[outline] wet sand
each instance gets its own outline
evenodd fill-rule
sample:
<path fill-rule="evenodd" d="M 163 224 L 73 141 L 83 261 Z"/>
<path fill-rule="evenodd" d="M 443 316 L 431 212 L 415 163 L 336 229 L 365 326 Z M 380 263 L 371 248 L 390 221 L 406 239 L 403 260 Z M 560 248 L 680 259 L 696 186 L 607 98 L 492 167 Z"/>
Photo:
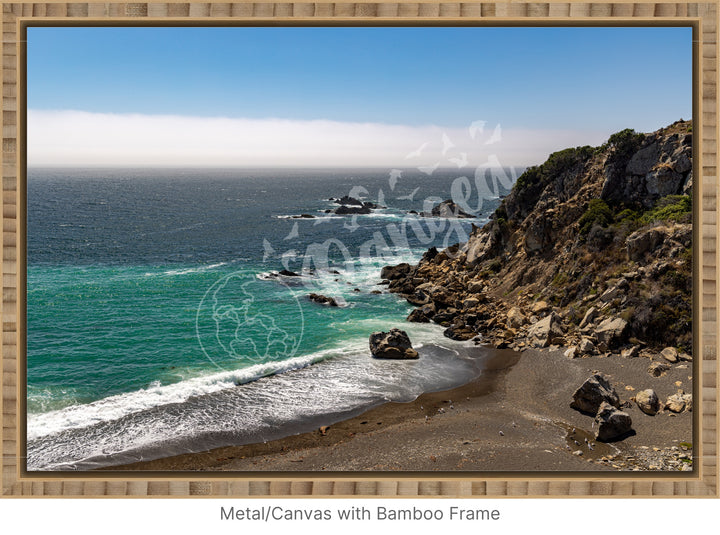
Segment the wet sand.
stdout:
<path fill-rule="evenodd" d="M 667 454 L 673 446 L 692 442 L 692 412 L 675 415 L 665 411 L 650 417 L 641 412 L 634 403 L 623 409 L 631 415 L 635 434 L 621 441 L 609 444 L 597 443 L 592 451 L 584 443 L 585 436 L 592 442 L 593 418 L 569 408 L 573 392 L 594 372 L 606 373 L 624 403 L 642 389 L 653 388 L 662 401 L 681 388 L 691 393 L 692 364 L 676 365 L 663 377 L 653 377 L 646 371 L 651 360 L 640 357 L 628 359 L 616 355 L 569 359 L 558 349 L 523 351 L 499 350 L 488 359 L 486 372 L 468 384 L 448 391 L 423 395 L 411 403 L 387 403 L 348 420 L 315 431 L 264 443 L 225 447 L 199 453 L 181 455 L 117 467 L 111 470 L 156 471 L 223 471 L 244 472 L 265 471 L 273 473 L 387 471 L 424 472 L 435 471 L 446 472 L 581 471 L 657 469 L 654 458 Z"/>

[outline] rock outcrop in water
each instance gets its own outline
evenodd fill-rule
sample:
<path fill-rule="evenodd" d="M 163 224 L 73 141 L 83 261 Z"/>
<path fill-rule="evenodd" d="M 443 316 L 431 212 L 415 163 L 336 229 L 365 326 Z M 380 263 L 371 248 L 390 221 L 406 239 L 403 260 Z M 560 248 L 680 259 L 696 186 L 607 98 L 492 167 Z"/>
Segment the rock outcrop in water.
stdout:
<path fill-rule="evenodd" d="M 307 296 L 310 300 L 319 304 L 334 307 L 338 307 L 339 305 L 335 299 L 324 295 L 313 293 L 311 293 Z"/>
<path fill-rule="evenodd" d="M 368 201 L 363 201 L 346 195 L 338 199 L 331 198 L 330 200 L 335 203 L 341 205 L 332 212 L 338 215 L 369 214 L 375 209 L 379 208 L 378 204 Z"/>
<path fill-rule="evenodd" d="M 656 357 L 664 346 L 676 347 L 688 355 L 692 349 L 691 249 L 692 123 L 682 120 L 648 135 L 626 130 L 615 134 L 601 147 L 577 147 L 553 153 L 544 164 L 526 169 L 484 227 L 474 229 L 468 241 L 440 251 L 430 249 L 417 266 L 403 264 L 382 270 L 391 291 L 400 294 L 417 307 L 408 320 L 443 324 L 446 336 L 458 339 L 476 339 L 502 348 L 566 346 L 569 357 L 616 352 L 630 357 Z"/>
<path fill-rule="evenodd" d="M 370 335 L 369 342 L 370 350 L 374 358 L 389 359 L 418 359 L 418 353 L 413 349 L 409 338 L 406 332 L 395 328 L 387 332 L 375 332 Z"/>
<path fill-rule="evenodd" d="M 475 218 L 476 216 L 466 213 L 455 203 L 450 199 L 442 202 L 432 208 L 430 212 L 423 212 L 419 215 L 423 217 L 432 217 L 455 218 Z"/>

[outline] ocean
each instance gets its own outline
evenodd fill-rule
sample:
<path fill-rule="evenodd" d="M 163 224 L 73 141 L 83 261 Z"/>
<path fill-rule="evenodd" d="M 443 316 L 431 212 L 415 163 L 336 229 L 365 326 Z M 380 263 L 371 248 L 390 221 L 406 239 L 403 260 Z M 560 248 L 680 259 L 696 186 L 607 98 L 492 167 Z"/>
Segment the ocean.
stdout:
<path fill-rule="evenodd" d="M 465 383 L 482 373 L 485 350 L 442 337 L 442 326 L 405 322 L 412 306 L 379 284 L 382 266 L 417 261 L 430 246 L 444 247 L 466 240 L 473 225 L 483 225 L 507 191 L 488 175 L 462 177 L 460 170 L 437 170 L 430 175 L 419 170 L 357 169 L 32 169 L 28 169 L 27 310 L 27 470 L 87 470 L 224 446 L 267 441 L 329 425 L 387 401 L 411 401 L 424 392 L 445 390 Z M 371 358 L 367 340 L 373 330 L 405 329 L 422 357 L 416 361 L 384 361 Z M 467 199 L 465 208 L 474 210 L 477 219 L 422 218 L 411 214 L 449 197 Z M 344 194 L 384 205 L 367 216 L 326 214 Z M 310 292 L 332 297 L 340 306 L 321 305 L 308 299 Z M 276 275 L 283 269 L 301 276 Z"/>

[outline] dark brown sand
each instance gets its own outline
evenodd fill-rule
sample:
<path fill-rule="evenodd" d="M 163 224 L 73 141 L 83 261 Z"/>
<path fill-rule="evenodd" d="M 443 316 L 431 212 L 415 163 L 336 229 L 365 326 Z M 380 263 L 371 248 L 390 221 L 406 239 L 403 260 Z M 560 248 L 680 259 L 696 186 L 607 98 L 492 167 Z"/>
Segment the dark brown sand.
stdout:
<path fill-rule="evenodd" d="M 389 403 L 327 428 L 266 443 L 227 447 L 117 467 L 112 470 L 173 471 L 298 472 L 397 471 L 425 472 L 512 471 L 580 471 L 657 469 L 647 455 L 660 455 L 683 442 L 692 443 L 692 413 L 645 415 L 633 404 L 624 410 L 631 415 L 636 434 L 613 444 L 596 443 L 592 451 L 585 445 L 584 436 L 593 443 L 593 418 L 569 408 L 573 393 L 594 371 L 605 373 L 623 401 L 628 401 L 640 390 L 653 387 L 662 401 L 681 388 L 691 393 L 692 364 L 675 365 L 666 376 L 657 378 L 648 374 L 649 358 L 626 359 L 617 355 L 572 359 L 566 358 L 561 350 L 526 350 L 522 354 L 509 350 L 500 350 L 489 360 L 488 369 L 481 377 L 466 385 L 449 391 L 423 395 L 411 403 Z M 584 451 L 582 457 L 572 453 L 578 450 Z M 574 427 L 576 434 L 568 438 Z"/>

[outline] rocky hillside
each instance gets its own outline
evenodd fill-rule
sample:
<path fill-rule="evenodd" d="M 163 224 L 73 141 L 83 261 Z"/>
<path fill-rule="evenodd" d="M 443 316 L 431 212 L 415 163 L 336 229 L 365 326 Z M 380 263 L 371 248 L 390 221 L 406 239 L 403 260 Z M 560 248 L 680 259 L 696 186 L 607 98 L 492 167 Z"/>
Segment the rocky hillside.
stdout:
<path fill-rule="evenodd" d="M 602 147 L 575 147 L 552 154 L 544 164 L 526 169 L 485 227 L 474 229 L 468 242 L 440 251 L 431 248 L 416 267 L 404 264 L 384 268 L 382 275 L 391 289 L 419 307 L 408 316 L 409 321 L 435 322 L 446 327 L 445 336 L 457 339 L 473 339 L 500 347 L 526 347 L 567 346 L 569 356 L 624 351 L 628 356 L 655 353 L 668 346 L 678 353 L 669 358 L 689 359 L 692 350 L 691 317 L 692 308 L 691 251 L 692 123 L 682 120 L 648 135 L 626 130 L 613 134 Z"/>

